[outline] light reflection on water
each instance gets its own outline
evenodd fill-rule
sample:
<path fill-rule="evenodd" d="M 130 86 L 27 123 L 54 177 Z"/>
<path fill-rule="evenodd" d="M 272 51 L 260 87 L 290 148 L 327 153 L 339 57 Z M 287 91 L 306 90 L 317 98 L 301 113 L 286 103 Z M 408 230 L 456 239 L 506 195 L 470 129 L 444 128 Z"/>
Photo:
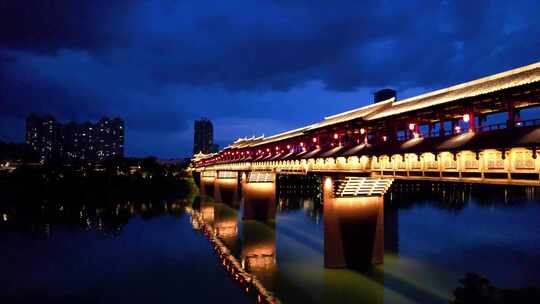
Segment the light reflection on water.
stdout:
<path fill-rule="evenodd" d="M 291 191 L 279 194 L 276 200 L 277 212 L 275 219 L 266 222 L 242 220 L 242 210 L 249 202 L 240 194 L 237 201 L 222 201 L 219 208 L 229 208 L 236 213 L 238 233 L 236 242 L 229 248 L 241 258 L 246 259 L 250 250 L 256 251 L 256 264 L 262 266 L 251 270 L 271 290 L 284 302 L 302 301 L 316 303 L 339 302 L 392 303 L 447 303 L 453 299 L 453 292 L 466 272 L 476 272 L 489 278 L 497 287 L 511 287 L 540 286 L 540 263 L 535 258 L 540 252 L 540 207 L 536 194 L 529 188 L 479 187 L 431 184 L 398 184 L 384 199 L 384 263 L 363 271 L 344 269 L 329 269 L 324 267 L 324 223 L 320 194 L 300 195 L 291 195 Z M 365 239 L 359 236 L 357 240 L 360 247 Z M 269 257 L 275 253 L 275 261 Z"/>
<path fill-rule="evenodd" d="M 157 201 L 107 203 L 97 202 L 92 204 L 73 201 L 27 201 L 14 204 L 0 201 L 0 213 L 8 214 L 8 221 L 0 222 L 0 240 L 2 251 L 0 258 L 0 303 L 176 303 L 219 302 L 225 298 L 234 303 L 251 303 L 216 262 L 216 258 L 209 249 L 208 242 L 191 228 L 189 218 L 184 211 L 191 201 Z"/>
<path fill-rule="evenodd" d="M 0 266 L 8 275 L 0 281 L 0 286 L 17 295 L 17 288 L 44 286 L 51 292 L 58 294 L 92 287 L 71 300 L 89 299 L 103 293 L 113 297 L 119 292 L 132 303 L 138 302 L 130 293 L 134 285 L 148 290 L 144 294 L 149 297 L 159 293 L 162 301 L 167 302 L 163 288 L 176 291 L 188 285 L 200 294 L 209 291 L 225 294 L 236 290 L 233 284 L 228 287 L 219 279 L 222 269 L 217 267 L 217 259 L 204 256 L 211 253 L 208 243 L 201 242 L 185 222 L 184 207 L 190 204 L 199 205 L 203 219 L 214 228 L 217 235 L 242 264 L 285 303 L 447 303 L 453 299 L 452 293 L 466 272 L 476 272 L 489 278 L 497 287 L 540 286 L 540 206 L 537 192 L 532 188 L 477 187 L 435 184 L 396 183 L 384 199 L 384 263 L 362 271 L 325 268 L 325 220 L 320 189 L 304 184 L 282 183 L 276 193 L 273 186 L 251 187 L 259 192 L 246 197 L 261 205 L 251 211 L 253 216 L 245 217 L 247 198 L 241 194 L 247 190 L 231 180 L 202 189 L 213 198 L 200 198 L 195 201 L 122 202 L 108 207 L 93 207 L 66 202 L 48 201 L 41 207 L 27 210 L 0 205 L 0 234 L 3 244 L 10 244 Z M 211 277 L 215 285 L 198 289 L 187 283 L 205 279 Z M 257 215 L 276 213 L 274 220 L 256 220 Z M 119 287 L 126 277 L 137 281 Z M 358 235 L 358 246 L 362 246 L 366 239 Z M 97 287 L 93 282 L 105 282 Z"/>

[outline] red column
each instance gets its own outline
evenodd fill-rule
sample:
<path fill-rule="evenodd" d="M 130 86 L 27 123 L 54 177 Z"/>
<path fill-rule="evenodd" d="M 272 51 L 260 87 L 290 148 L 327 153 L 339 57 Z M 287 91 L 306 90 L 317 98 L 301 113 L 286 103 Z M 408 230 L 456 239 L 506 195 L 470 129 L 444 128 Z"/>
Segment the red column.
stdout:
<path fill-rule="evenodd" d="M 369 129 L 365 128 L 364 138 L 363 141 L 364 139 L 364 144 L 366 144 L 367 146 L 368 142 L 368 130 Z"/>
<path fill-rule="evenodd" d="M 469 131 L 471 132 L 475 132 L 475 115 L 473 110 L 472 109 L 469 113 Z"/>

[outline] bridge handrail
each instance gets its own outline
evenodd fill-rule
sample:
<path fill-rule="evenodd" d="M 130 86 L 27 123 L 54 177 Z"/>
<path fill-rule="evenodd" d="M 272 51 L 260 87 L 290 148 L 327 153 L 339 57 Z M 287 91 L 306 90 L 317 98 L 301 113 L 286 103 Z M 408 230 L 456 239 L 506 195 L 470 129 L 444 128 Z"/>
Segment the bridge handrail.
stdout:
<path fill-rule="evenodd" d="M 507 124 L 505 123 L 496 123 L 498 124 L 484 125 L 476 127 L 476 132 L 480 133 L 489 131 L 506 129 L 507 128 Z"/>
<path fill-rule="evenodd" d="M 525 120 L 516 122 L 515 125 L 517 127 L 525 127 L 536 126 L 540 126 L 540 119 L 528 119 L 530 120 Z"/>

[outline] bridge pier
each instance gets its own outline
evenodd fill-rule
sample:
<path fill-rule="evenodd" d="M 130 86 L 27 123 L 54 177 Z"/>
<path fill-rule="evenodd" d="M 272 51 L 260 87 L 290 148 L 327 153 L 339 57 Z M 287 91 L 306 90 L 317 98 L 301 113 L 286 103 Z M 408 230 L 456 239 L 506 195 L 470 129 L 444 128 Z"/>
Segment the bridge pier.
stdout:
<path fill-rule="evenodd" d="M 216 203 L 221 203 L 235 207 L 239 207 L 239 172 L 231 171 L 218 171 L 217 175 L 217 179 L 215 180 L 213 198 Z"/>
<path fill-rule="evenodd" d="M 242 183 L 243 201 L 243 220 L 268 220 L 275 219 L 276 209 L 276 174 L 269 172 L 251 172 L 246 175 L 245 182 Z"/>
<path fill-rule="evenodd" d="M 379 264 L 383 263 L 384 247 L 384 205 L 382 196 L 356 197 L 334 197 L 334 177 L 326 176 L 322 178 L 323 186 L 324 224 L 324 265 L 328 268 L 345 268 L 364 269 L 373 264 Z"/>
<path fill-rule="evenodd" d="M 200 193 L 207 196 L 213 196 L 214 194 L 215 183 L 217 176 L 217 175 L 216 171 L 203 171 L 200 176 Z"/>

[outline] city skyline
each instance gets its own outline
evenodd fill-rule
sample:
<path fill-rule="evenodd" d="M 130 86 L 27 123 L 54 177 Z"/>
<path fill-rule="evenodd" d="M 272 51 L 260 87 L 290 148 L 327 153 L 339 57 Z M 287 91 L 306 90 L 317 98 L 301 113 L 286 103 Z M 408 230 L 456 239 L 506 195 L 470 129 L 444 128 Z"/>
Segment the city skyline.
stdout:
<path fill-rule="evenodd" d="M 31 149 L 37 153 L 40 161 L 44 162 L 52 160 L 60 160 L 64 162 L 78 162 L 89 164 L 124 157 L 124 143 L 125 135 L 124 121 L 119 118 L 114 118 L 110 119 L 105 116 L 95 123 L 88 121 L 79 123 L 72 121 L 65 123 L 60 122 L 52 115 L 39 116 L 35 114 L 30 114 L 26 121 L 26 143 Z"/>
<path fill-rule="evenodd" d="M 536 62 L 539 58 L 537 37 L 540 27 L 536 12 L 540 10 L 540 4 L 533 1 L 483 1 L 471 3 L 467 1 L 435 2 L 416 1 L 405 4 L 335 2 L 295 3 L 269 2 L 251 3 L 237 2 L 220 5 L 203 1 L 193 5 L 165 2 L 138 2 L 130 4 L 95 1 L 91 5 L 79 3 L 49 6 L 33 1 L 18 3 L 13 1 L 1 5 L 0 60 L 4 68 L 0 72 L 0 141 L 22 142 L 24 137 L 24 120 L 32 111 L 41 115 L 51 113 L 60 120 L 95 120 L 103 116 L 123 116 L 130 134 L 126 142 L 126 156 L 156 155 L 165 159 L 191 155 L 193 141 L 192 122 L 202 116 L 209 117 L 216 127 L 215 142 L 222 147 L 239 137 L 274 134 L 318 121 L 324 117 L 369 104 L 375 91 L 386 87 L 395 89 L 399 99 Z M 26 20 L 25 26 L 17 26 L 19 20 Z"/>

